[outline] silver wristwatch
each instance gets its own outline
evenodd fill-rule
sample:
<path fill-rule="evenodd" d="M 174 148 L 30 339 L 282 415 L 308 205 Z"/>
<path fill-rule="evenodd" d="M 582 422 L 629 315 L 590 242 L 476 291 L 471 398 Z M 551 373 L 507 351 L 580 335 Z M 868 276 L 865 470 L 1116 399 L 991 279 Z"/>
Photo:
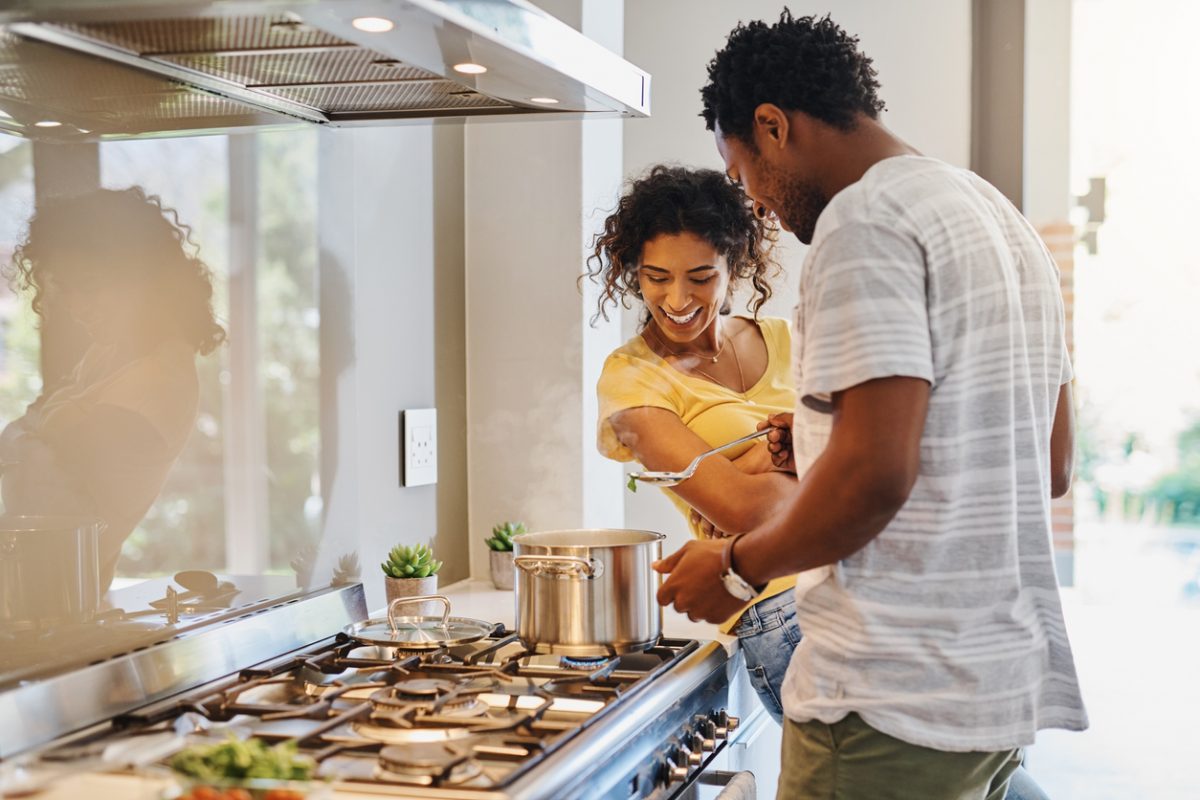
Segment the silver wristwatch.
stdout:
<path fill-rule="evenodd" d="M 721 577 L 725 590 L 734 597 L 740 600 L 748 602 L 754 600 L 759 593 L 752 585 L 733 570 L 732 563 L 732 549 L 737 539 L 744 534 L 740 533 L 728 538 L 723 554 L 723 571 Z"/>

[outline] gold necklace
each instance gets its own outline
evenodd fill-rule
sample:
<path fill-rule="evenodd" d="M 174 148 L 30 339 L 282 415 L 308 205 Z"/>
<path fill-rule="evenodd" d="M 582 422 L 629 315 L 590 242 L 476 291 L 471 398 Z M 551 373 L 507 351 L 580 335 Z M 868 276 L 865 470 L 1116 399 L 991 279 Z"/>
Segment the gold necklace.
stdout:
<path fill-rule="evenodd" d="M 656 323 L 652 322 L 651 327 L 660 346 L 670 354 L 678 358 L 688 356 L 692 356 L 711 360 L 712 363 L 716 363 L 723 352 L 729 337 L 723 337 L 716 353 L 712 355 L 690 351 L 681 352 L 673 350 L 667 343 L 658 328 Z"/>
<path fill-rule="evenodd" d="M 747 388 L 735 342 L 731 348 L 739 376 L 739 384 L 738 393 L 744 394 Z M 654 330 L 655 337 L 661 347 L 677 358 L 682 358 L 689 355 L 698 355 L 694 353 L 679 353 L 667 346 L 656 326 Z M 696 366 L 690 366 L 689 369 L 703 376 L 712 382 L 726 388 L 730 388 L 713 376 Z M 725 336 L 717 355 L 712 357 L 712 362 L 716 363 L 717 359 L 724 349 L 725 345 L 733 336 Z"/>

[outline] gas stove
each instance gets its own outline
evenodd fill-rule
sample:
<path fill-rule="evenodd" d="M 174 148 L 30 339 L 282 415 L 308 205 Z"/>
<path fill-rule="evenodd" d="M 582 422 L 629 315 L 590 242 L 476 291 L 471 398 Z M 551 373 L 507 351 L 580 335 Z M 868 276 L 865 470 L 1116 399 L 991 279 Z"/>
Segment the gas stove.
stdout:
<path fill-rule="evenodd" d="M 123 713 L 43 752 L 42 757 L 60 763 L 91 756 L 118 740 L 160 741 L 164 733 L 176 734 L 179 746 L 220 740 L 231 734 L 274 742 L 290 741 L 317 763 L 317 776 L 332 782 L 337 791 L 407 797 L 480 798 L 673 798 L 685 796 L 738 723 L 727 715 L 728 666 L 724 648 L 710 642 L 663 638 L 647 651 L 594 660 L 571 660 L 528 652 L 513 633 L 497 624 L 488 638 L 472 643 L 418 653 L 361 644 L 342 633 Z"/>

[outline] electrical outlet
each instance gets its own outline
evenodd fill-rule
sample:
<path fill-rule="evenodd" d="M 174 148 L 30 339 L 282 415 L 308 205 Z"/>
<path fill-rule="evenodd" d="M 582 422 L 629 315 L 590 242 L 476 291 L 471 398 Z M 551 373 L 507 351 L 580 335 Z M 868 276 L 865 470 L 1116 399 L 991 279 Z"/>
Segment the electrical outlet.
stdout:
<path fill-rule="evenodd" d="M 401 464 L 401 485 L 406 487 L 433 484 L 437 483 L 437 426 L 436 409 L 409 409 L 401 412 L 400 424 Z"/>

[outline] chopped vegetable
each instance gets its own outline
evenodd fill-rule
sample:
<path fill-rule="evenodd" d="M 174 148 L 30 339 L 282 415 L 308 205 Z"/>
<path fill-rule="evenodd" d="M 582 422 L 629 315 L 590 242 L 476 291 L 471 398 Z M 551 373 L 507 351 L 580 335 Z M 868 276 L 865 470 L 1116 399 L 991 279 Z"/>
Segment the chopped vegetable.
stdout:
<path fill-rule="evenodd" d="M 627 488 L 632 492 L 636 493 L 637 489 L 637 478 L 632 474 L 630 474 L 627 484 Z"/>
<path fill-rule="evenodd" d="M 209 786 L 197 786 L 184 795 L 179 796 L 176 800 L 304 800 L 305 796 L 303 792 L 292 789 L 271 789 L 256 794 L 241 788 L 222 789 Z"/>
<path fill-rule="evenodd" d="M 225 742 L 209 745 L 196 745 L 185 749 L 173 757 L 170 763 L 175 771 L 192 778 L 216 784 L 252 779 L 287 780 L 310 780 L 313 770 L 313 764 L 310 759 L 298 756 L 295 743 L 285 743 L 271 747 L 257 739 L 243 741 L 231 736 Z M 222 796 L 227 800 L 237 800 L 226 793 Z"/>

